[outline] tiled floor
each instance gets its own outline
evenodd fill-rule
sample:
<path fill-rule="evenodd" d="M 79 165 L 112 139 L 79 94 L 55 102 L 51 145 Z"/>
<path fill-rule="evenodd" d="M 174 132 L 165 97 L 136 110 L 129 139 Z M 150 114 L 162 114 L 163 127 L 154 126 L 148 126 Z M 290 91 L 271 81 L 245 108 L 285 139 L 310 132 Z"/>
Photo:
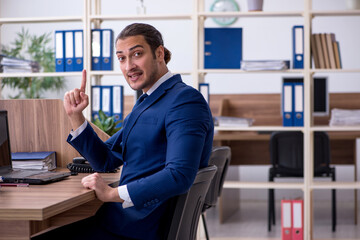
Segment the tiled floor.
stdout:
<path fill-rule="evenodd" d="M 214 240 L 234 240 L 277 239 L 281 239 L 280 205 L 276 206 L 276 223 L 271 232 L 268 232 L 267 227 L 267 201 L 249 202 L 242 201 L 240 205 L 240 210 L 236 212 L 226 220 L 224 224 L 219 224 L 218 217 L 218 209 L 214 208 L 207 211 L 207 223 L 211 239 Z M 330 202 L 314 202 L 314 239 L 345 239 L 349 240 L 360 239 L 360 211 L 358 211 L 358 225 L 354 225 L 354 206 L 353 202 L 337 202 L 337 228 L 335 233 L 331 232 L 331 219 Z M 199 224 L 202 224 L 201 218 Z"/>

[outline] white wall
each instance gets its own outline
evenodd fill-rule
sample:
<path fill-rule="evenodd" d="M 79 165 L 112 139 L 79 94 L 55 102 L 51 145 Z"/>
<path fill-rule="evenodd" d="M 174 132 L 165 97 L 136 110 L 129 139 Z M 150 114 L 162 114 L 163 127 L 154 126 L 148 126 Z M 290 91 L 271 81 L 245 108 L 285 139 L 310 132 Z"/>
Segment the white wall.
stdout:
<path fill-rule="evenodd" d="M 230 27 L 243 27 L 243 59 L 247 60 L 270 59 L 291 59 L 292 54 L 291 37 L 291 29 L 293 25 L 304 24 L 303 19 L 299 17 L 289 18 L 246 18 L 240 19 Z M 340 45 L 343 68 L 360 68 L 360 43 L 360 16 L 354 17 L 316 17 L 313 21 L 313 33 L 334 32 Z M 286 74 L 207 74 L 206 79 L 210 84 L 210 94 L 239 93 L 281 93 L 281 78 Z M 194 45 L 191 21 L 187 20 L 172 20 L 170 21 L 146 21 L 152 24 L 162 32 L 166 46 L 174 54 L 169 66 L 170 70 L 183 71 L 192 71 Z M 59 1 L 37 0 L 0 0 L 0 17 L 9 17 L 77 16 L 83 15 L 83 0 L 65 0 Z M 1 44 L 7 45 L 12 42 L 17 33 L 23 27 L 37 34 L 63 29 L 75 29 L 82 28 L 82 23 L 19 24 L 5 24 L 1 26 L 0 39 Z M 192 12 L 193 0 L 144 0 L 147 13 L 152 14 L 162 13 L 175 14 L 188 14 Z M 316 74 L 316 76 L 327 76 L 329 80 L 329 92 L 360 92 L 360 74 L 347 73 L 335 74 Z M 115 15 L 120 14 L 124 15 L 135 14 L 140 1 L 114 0 L 102 0 L 102 14 Z M 264 0 L 264 11 L 299 11 L 304 9 L 303 0 Z M 267 166 L 262 167 L 240 167 L 241 180 L 249 181 L 254 180 L 267 181 Z M 319 10 L 340 10 L 346 8 L 345 1 L 333 0 L 313 0 L 313 8 Z M 62 98 L 66 90 L 80 86 L 80 78 L 72 77 L 66 79 L 67 88 L 57 93 L 47 93 L 46 98 Z M 104 21 L 103 27 L 112 28 L 116 36 L 130 21 Z M 339 180 L 353 180 L 353 171 L 351 167 L 337 167 L 337 175 Z M 125 95 L 130 95 L 134 92 L 128 87 L 122 77 L 105 77 L 102 84 L 112 84 L 119 83 L 125 85 Z M 242 198 L 263 198 L 267 196 L 265 190 L 243 190 Z M 247 11 L 247 5 L 246 0 L 237 0 L 242 11 Z M 218 27 L 210 18 L 205 21 L 205 27 Z M 352 195 L 350 190 L 350 194 L 341 194 L 340 198 L 351 199 Z M 4 89 L 2 93 L 4 97 L 12 93 L 10 89 Z M 191 76 L 184 76 L 185 82 L 191 85 Z M 206 11 L 214 0 L 206 0 Z M 114 57 L 114 69 L 119 70 Z M 287 194 L 297 195 L 299 193 L 287 191 Z M 320 197 L 325 195 L 314 193 Z M 277 195 L 281 198 L 281 193 Z"/>

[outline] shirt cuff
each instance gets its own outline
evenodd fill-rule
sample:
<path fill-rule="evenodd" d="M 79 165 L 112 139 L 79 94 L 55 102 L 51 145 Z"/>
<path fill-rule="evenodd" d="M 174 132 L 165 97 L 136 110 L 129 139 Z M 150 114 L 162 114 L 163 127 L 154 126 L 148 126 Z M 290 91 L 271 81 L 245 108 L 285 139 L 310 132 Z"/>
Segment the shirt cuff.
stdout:
<path fill-rule="evenodd" d="M 86 119 L 83 124 L 74 131 L 72 131 L 71 130 L 70 135 L 72 135 L 72 137 L 70 141 L 72 141 L 84 131 L 87 126 L 88 121 L 87 123 Z"/>
<path fill-rule="evenodd" d="M 120 198 L 124 200 L 123 204 L 122 202 L 122 207 L 125 208 L 131 207 L 134 206 L 134 205 L 131 199 L 127 189 L 127 185 L 123 185 L 118 187 L 118 191 Z"/>

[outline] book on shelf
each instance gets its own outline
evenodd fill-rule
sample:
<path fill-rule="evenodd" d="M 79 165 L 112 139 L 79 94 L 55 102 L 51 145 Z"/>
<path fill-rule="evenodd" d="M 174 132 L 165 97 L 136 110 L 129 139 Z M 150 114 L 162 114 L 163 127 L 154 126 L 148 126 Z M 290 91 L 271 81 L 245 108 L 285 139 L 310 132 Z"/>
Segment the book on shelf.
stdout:
<path fill-rule="evenodd" d="M 54 170 L 56 167 L 56 152 L 54 151 L 45 151 L 41 152 L 17 152 L 11 153 L 13 168 L 24 169 L 48 170 Z"/>
<path fill-rule="evenodd" d="M 315 68 L 328 69 L 341 69 L 341 62 L 339 46 L 339 42 L 337 41 L 334 33 L 315 33 L 311 35 L 311 52 L 313 57 Z"/>
<path fill-rule="evenodd" d="M 325 61 L 323 51 L 321 40 L 321 35 L 317 33 L 318 34 L 314 34 L 315 38 L 315 40 L 316 44 L 315 44 L 318 55 L 319 65 L 320 68 L 323 69 L 325 68 Z"/>
<path fill-rule="evenodd" d="M 335 55 L 336 68 L 339 69 L 343 68 L 342 67 L 341 61 L 340 50 L 339 42 L 338 41 L 334 41 L 333 44 L 334 51 Z"/>
<path fill-rule="evenodd" d="M 324 56 L 325 66 L 326 69 L 330 69 L 330 65 L 329 56 L 327 45 L 326 39 L 326 35 L 325 33 L 321 33 L 320 35 L 321 39 L 321 45 L 323 52 Z"/>
<path fill-rule="evenodd" d="M 325 33 L 326 38 L 326 42 L 328 51 L 330 66 L 331 69 L 336 69 L 335 54 L 334 50 L 333 43 L 335 40 L 335 34 L 333 33 Z"/>
<path fill-rule="evenodd" d="M 310 42 L 311 48 L 311 53 L 313 57 L 315 68 L 320 68 L 319 56 L 318 54 L 316 42 L 315 38 L 315 34 L 313 34 L 312 33 Z"/>
<path fill-rule="evenodd" d="M 224 127 L 248 127 L 253 125 L 254 120 L 250 118 L 231 117 L 227 116 L 217 116 L 213 118 L 214 120 L 214 124 L 215 126 Z"/>
<path fill-rule="evenodd" d="M 290 60 L 242 60 L 241 63 L 241 69 L 245 71 L 256 71 L 275 70 L 286 70 L 290 68 Z"/>

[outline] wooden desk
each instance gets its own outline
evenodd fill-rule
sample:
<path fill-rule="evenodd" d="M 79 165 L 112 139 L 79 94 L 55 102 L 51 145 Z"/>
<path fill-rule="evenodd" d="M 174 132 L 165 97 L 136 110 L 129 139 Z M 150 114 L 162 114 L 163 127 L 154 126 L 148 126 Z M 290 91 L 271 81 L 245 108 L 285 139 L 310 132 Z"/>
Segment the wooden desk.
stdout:
<path fill-rule="evenodd" d="M 68 179 L 47 185 L 39 186 L 32 185 L 24 188 L 20 187 L 4 187 L 0 189 L 0 239 L 29 239 L 31 235 L 50 228 L 67 224 L 84 218 L 93 215 L 101 205 L 101 202 L 95 198 L 94 191 L 85 189 L 81 184 L 81 178 L 87 174 L 80 174 L 77 176 L 72 176 Z M 31 151 L 56 151 L 57 161 L 57 166 L 64 168 L 72 159 L 80 154 L 67 143 L 66 139 L 71 129 L 70 123 L 64 109 L 62 100 L 56 99 L 27 99 L 23 100 L 0 100 L 0 108 L 8 111 L 10 143 L 12 152 Z M 116 174 L 104 174 L 105 179 L 110 183 L 118 181 L 120 172 Z M 90 122 L 100 138 L 105 141 L 110 137 Z"/>
<path fill-rule="evenodd" d="M 32 235 L 44 230 L 67 224 L 94 215 L 97 209 L 101 206 L 102 202 L 97 199 L 93 190 L 85 189 L 81 184 L 81 178 L 89 174 L 80 174 L 76 176 L 71 176 L 65 180 L 45 185 L 31 185 L 28 187 L 4 187 L 0 188 L 0 240 L 19 239 L 29 239 Z M 116 173 L 101 174 L 108 183 L 117 183 L 120 177 L 120 172 Z"/>

